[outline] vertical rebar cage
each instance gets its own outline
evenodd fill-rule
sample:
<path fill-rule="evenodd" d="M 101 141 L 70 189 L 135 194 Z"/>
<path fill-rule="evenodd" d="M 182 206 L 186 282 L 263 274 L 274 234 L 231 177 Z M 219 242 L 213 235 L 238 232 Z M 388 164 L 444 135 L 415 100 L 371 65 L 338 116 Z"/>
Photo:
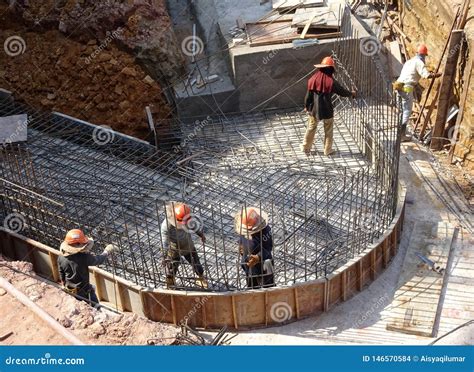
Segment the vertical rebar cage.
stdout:
<path fill-rule="evenodd" d="M 322 127 L 316 136 L 316 150 L 307 157 L 300 149 L 307 118 L 300 110 L 271 110 L 187 119 L 162 121 L 158 124 L 159 148 L 99 126 L 95 126 L 61 114 L 40 112 L 7 98 L 0 101 L 0 116 L 28 113 L 28 142 L 19 144 L 4 144 L 0 149 L 1 164 L 0 185 L 0 217 L 5 227 L 53 247 L 58 247 L 69 229 L 80 228 L 96 241 L 94 250 L 99 253 L 107 243 L 114 243 L 122 249 L 105 266 L 106 270 L 145 287 L 158 288 L 166 286 L 166 252 L 161 235 L 161 224 L 166 218 L 165 204 L 170 201 L 184 201 L 192 208 L 193 222 L 197 229 L 202 228 L 207 239 L 205 244 L 192 232 L 194 242 L 209 285 L 207 291 L 247 290 L 247 281 L 242 268 L 234 217 L 243 207 L 254 206 L 266 212 L 273 234 L 274 278 L 278 287 L 325 277 L 360 253 L 372 242 L 382 235 L 394 216 L 397 199 L 399 148 L 399 110 L 390 85 L 373 57 L 361 53 L 358 38 L 339 39 L 334 51 L 337 67 L 337 79 L 345 85 L 359 90 L 357 100 L 335 97 L 335 144 L 338 154 L 332 157 L 322 156 Z M 197 285 L 193 266 L 182 258 L 176 275 L 175 289 L 204 290 Z"/>

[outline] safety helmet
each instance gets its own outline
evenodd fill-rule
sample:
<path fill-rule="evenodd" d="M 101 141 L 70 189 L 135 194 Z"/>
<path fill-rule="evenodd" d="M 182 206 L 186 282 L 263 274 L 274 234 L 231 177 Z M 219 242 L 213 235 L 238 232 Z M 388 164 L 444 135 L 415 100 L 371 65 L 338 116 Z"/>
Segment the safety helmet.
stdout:
<path fill-rule="evenodd" d="M 189 216 L 191 212 L 191 210 L 185 203 L 181 204 L 175 205 L 174 210 L 175 217 L 178 222 L 181 222 L 187 218 L 187 216 Z"/>
<path fill-rule="evenodd" d="M 260 216 L 257 211 L 254 208 L 251 207 L 242 209 L 242 216 L 241 220 L 242 224 L 248 227 L 248 228 L 252 228 L 258 225 L 261 221 Z"/>
<path fill-rule="evenodd" d="M 78 229 L 73 229 L 67 232 L 67 233 L 64 241 L 68 244 L 86 244 L 90 241 L 89 240 L 85 235 L 82 230 Z"/>
<path fill-rule="evenodd" d="M 417 52 L 418 54 L 423 55 L 428 55 L 428 49 L 426 45 L 424 44 L 420 44 L 418 47 Z"/>
<path fill-rule="evenodd" d="M 324 57 L 320 64 L 314 65 L 314 66 L 318 68 L 331 67 L 335 68 L 335 63 L 333 58 L 329 56 L 325 56 L 327 57 Z"/>

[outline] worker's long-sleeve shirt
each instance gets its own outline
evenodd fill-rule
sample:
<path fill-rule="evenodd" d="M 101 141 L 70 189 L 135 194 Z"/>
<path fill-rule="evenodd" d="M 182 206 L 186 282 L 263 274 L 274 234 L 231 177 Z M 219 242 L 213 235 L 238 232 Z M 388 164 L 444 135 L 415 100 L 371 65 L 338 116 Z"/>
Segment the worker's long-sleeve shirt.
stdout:
<path fill-rule="evenodd" d="M 397 80 L 407 85 L 413 86 L 417 84 L 421 78 L 429 78 L 430 74 L 426 67 L 424 61 L 418 56 L 416 56 L 404 63 L 400 76 Z"/>
<path fill-rule="evenodd" d="M 161 225 L 161 237 L 164 249 L 167 250 L 170 248 L 170 243 L 173 243 L 175 249 L 183 250 L 184 251 L 192 249 L 192 239 L 191 234 L 187 231 L 183 229 L 179 229 L 172 225 L 165 219 Z M 196 233 L 200 236 L 201 231 Z"/>
<path fill-rule="evenodd" d="M 271 228 L 267 225 L 264 229 L 257 233 L 251 235 L 251 239 L 241 236 L 239 240 L 239 243 L 243 250 L 243 261 L 247 262 L 249 255 L 259 255 L 261 263 L 267 259 L 272 259 L 273 242 Z"/>
<path fill-rule="evenodd" d="M 333 118 L 334 112 L 332 101 L 332 94 L 336 94 L 343 97 L 349 97 L 353 94 L 348 90 L 346 89 L 335 80 L 334 79 L 331 93 L 318 93 L 308 89 L 305 99 L 305 106 L 306 110 L 314 116 L 317 120 L 321 120 Z"/>
<path fill-rule="evenodd" d="M 86 289 L 89 285 L 89 272 L 88 270 L 89 266 L 96 266 L 105 262 L 107 255 L 103 254 L 99 255 L 95 255 L 88 253 L 77 253 L 66 257 L 64 256 L 58 256 L 58 268 L 61 281 L 69 288 Z"/>

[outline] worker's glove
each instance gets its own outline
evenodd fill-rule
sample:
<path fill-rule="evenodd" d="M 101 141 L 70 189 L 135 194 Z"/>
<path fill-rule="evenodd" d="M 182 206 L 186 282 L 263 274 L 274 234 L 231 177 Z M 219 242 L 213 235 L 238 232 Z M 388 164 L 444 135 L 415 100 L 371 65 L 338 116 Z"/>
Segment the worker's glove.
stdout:
<path fill-rule="evenodd" d="M 352 94 L 352 98 L 356 98 L 357 94 L 358 93 L 354 90 L 350 93 Z"/>
<path fill-rule="evenodd" d="M 431 72 L 429 77 L 432 78 L 436 78 L 442 76 L 442 73 L 438 72 L 438 73 Z"/>
<path fill-rule="evenodd" d="M 249 267 L 253 267 L 260 262 L 260 256 L 258 255 L 250 255 L 249 262 L 248 260 L 247 264 Z"/>
<path fill-rule="evenodd" d="M 110 244 L 105 247 L 103 254 L 107 255 L 112 254 L 119 251 L 119 247 L 115 245 L 111 244 Z"/>

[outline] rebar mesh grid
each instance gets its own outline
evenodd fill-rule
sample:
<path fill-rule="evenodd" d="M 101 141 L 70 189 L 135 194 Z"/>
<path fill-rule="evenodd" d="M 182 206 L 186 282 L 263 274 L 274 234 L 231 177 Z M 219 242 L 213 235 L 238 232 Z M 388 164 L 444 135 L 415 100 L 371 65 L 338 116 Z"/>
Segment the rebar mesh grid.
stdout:
<path fill-rule="evenodd" d="M 329 274 L 362 251 L 384 231 L 391 221 L 396 206 L 399 148 L 399 115 L 390 88 L 373 59 L 360 53 L 357 40 L 341 40 L 334 53 L 338 66 L 338 80 L 359 90 L 360 99 L 335 98 L 335 148 L 339 154 L 329 158 L 322 155 L 323 129 L 319 128 L 314 151 L 308 156 L 300 151 L 306 125 L 306 116 L 299 110 L 271 111 L 216 116 L 191 120 L 161 121 L 158 126 L 160 135 L 158 148 L 62 115 L 39 112 L 7 99 L 0 102 L 0 116 L 28 113 L 28 142 L 1 147 L 1 219 L 5 220 L 17 212 L 24 221 L 22 234 L 57 248 L 68 229 L 80 227 L 95 240 L 97 253 L 105 244 L 114 243 L 121 247 L 121 252 L 105 265 L 106 269 L 137 284 L 154 288 L 166 286 L 165 252 L 160 235 L 160 225 L 165 217 L 165 202 L 172 200 L 184 201 L 192 207 L 196 223 L 203 226 L 208 241 L 203 245 L 196 235 L 194 241 L 212 291 L 246 290 L 245 275 L 240 266 L 240 257 L 234 225 L 234 214 L 247 205 L 257 206 L 268 213 L 274 241 L 275 281 L 280 286 L 316 279 Z M 196 285 L 192 266 L 183 259 L 176 277 L 176 288 L 203 290 Z M 362 82 L 354 77 L 375 76 Z"/>

